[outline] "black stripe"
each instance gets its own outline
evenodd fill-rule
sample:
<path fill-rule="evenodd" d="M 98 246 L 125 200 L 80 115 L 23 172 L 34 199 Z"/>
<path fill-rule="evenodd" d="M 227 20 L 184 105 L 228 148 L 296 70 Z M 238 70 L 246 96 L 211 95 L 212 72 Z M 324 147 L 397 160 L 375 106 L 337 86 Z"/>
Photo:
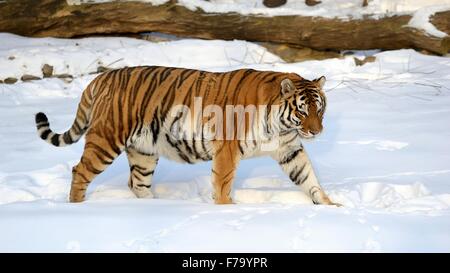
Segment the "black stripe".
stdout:
<path fill-rule="evenodd" d="M 244 83 L 247 78 L 253 71 L 254 70 L 248 69 L 246 70 L 245 70 L 242 76 L 237 83 L 233 91 L 233 96 L 231 100 L 231 102 L 237 105 L 237 101 L 236 97 L 238 96 L 240 91 L 241 91 L 241 87 Z"/>
<path fill-rule="evenodd" d="M 96 153 L 98 152 L 98 150 L 94 150 L 93 152 L 97 157 L 97 158 L 103 165 L 107 165 L 111 164 L 113 160 L 111 160 L 109 161 L 101 157 L 101 154 Z"/>
<path fill-rule="evenodd" d="M 137 151 L 135 152 L 141 155 L 148 156 L 154 156 L 154 154 L 150 153 L 146 153 L 141 151 Z"/>
<path fill-rule="evenodd" d="M 200 95 L 201 87 L 202 89 L 203 84 L 207 84 L 206 80 L 205 82 L 206 75 L 207 77 L 208 72 L 204 71 L 200 71 L 199 75 L 198 76 L 196 81 L 194 97 L 196 97 Z"/>
<path fill-rule="evenodd" d="M 258 73 L 257 78 L 259 80 L 255 88 L 255 90 L 259 91 L 260 90 L 264 90 L 260 88 L 261 83 L 262 84 L 266 84 L 272 82 L 276 77 L 274 72 L 262 72 L 263 74 L 261 77 L 261 73 Z M 269 76 L 273 76 L 271 80 L 272 81 L 267 81 L 267 79 Z M 257 71 L 260 72 L 261 72 L 262 71 Z"/>
<path fill-rule="evenodd" d="M 106 139 L 112 150 L 118 155 L 122 152 L 121 151 L 120 147 L 119 147 L 113 142 L 109 142 L 114 140 L 110 139 Z"/>
<path fill-rule="evenodd" d="M 306 162 L 297 173 L 292 177 L 291 176 L 292 181 L 296 184 L 298 184 L 297 181 L 297 180 L 299 176 L 302 172 L 304 169 L 306 165 Z"/>
<path fill-rule="evenodd" d="M 159 85 L 161 85 L 170 75 L 176 68 L 170 67 L 158 67 L 163 70 L 162 71 L 159 78 Z"/>
<path fill-rule="evenodd" d="M 60 144 L 59 137 L 60 135 L 58 134 L 54 134 L 56 135 L 53 135 L 51 139 L 51 143 L 55 146 L 59 146 Z"/>
<path fill-rule="evenodd" d="M 179 89 L 184 82 L 194 73 L 196 72 L 196 70 L 186 69 L 185 68 L 178 76 L 178 80 L 177 78 L 178 84 L 177 82 L 176 88 Z"/>
<path fill-rule="evenodd" d="M 103 171 L 101 170 L 100 170 L 94 167 L 94 166 L 90 160 L 86 158 L 83 157 L 82 160 L 83 164 L 87 171 L 88 171 L 96 175 L 100 174 Z"/>
<path fill-rule="evenodd" d="M 219 80 L 218 84 L 216 81 L 216 86 L 215 91 L 221 91 L 222 89 L 222 85 L 226 74 L 224 73 L 218 73 Z"/>
<path fill-rule="evenodd" d="M 190 164 L 192 164 L 191 160 L 181 151 L 177 144 L 171 141 L 169 135 L 167 134 L 165 134 L 167 142 L 174 148 L 177 150 L 178 154 L 179 157 L 186 162 Z"/>
<path fill-rule="evenodd" d="M 72 144 L 74 142 L 69 132 L 67 132 L 63 134 L 63 139 L 66 144 Z"/>
<path fill-rule="evenodd" d="M 127 95 L 126 90 L 126 86 L 128 82 L 129 78 L 127 77 L 126 70 L 120 70 L 120 73 L 114 78 L 115 80 L 113 84 L 113 88 L 114 88 L 119 92 L 116 92 L 117 103 L 118 119 L 116 124 L 118 125 L 118 133 L 121 135 L 116 138 L 120 141 L 120 142 L 123 146 L 124 145 L 123 140 L 121 136 L 125 131 L 124 128 L 124 123 L 126 119 L 124 115 L 124 108 L 125 106 L 123 105 L 125 100 L 124 96 L 126 96 Z M 117 150 L 110 144 L 112 143 L 108 141 L 111 146 L 112 150 Z M 130 109 L 125 109 L 128 110 Z"/>
<path fill-rule="evenodd" d="M 93 148 L 94 150 L 99 152 L 104 156 L 111 160 L 111 162 L 113 161 L 118 154 L 115 155 L 111 155 L 109 152 L 98 145 L 92 142 L 87 142 L 85 146 L 85 149 L 89 148 Z"/>
<path fill-rule="evenodd" d="M 186 151 L 189 155 L 193 155 L 193 152 L 190 146 L 189 145 L 189 144 L 185 138 L 183 138 L 182 142 L 183 144 L 183 148 L 184 146 Z"/>
<path fill-rule="evenodd" d="M 40 134 L 41 139 L 46 140 L 48 136 L 52 131 L 50 129 L 46 129 L 45 131 Z"/>
<path fill-rule="evenodd" d="M 291 172 L 289 176 L 292 181 L 296 184 L 297 180 L 297 179 L 302 172 L 306 165 L 306 162 L 301 168 L 299 171 L 295 171 L 298 169 L 296 168 Z"/>
<path fill-rule="evenodd" d="M 129 180 L 130 184 L 130 187 L 133 188 L 134 186 L 133 180 L 131 176 Z"/>
<path fill-rule="evenodd" d="M 295 183 L 295 178 L 298 174 L 297 172 L 297 168 L 295 168 L 290 172 L 289 177 L 293 183 L 294 181 Z"/>
<path fill-rule="evenodd" d="M 85 123 L 88 123 L 89 120 L 87 114 L 84 109 L 80 106 L 78 109 L 77 116 L 79 112 L 81 114 L 81 118 L 84 122 L 85 120 Z"/>
<path fill-rule="evenodd" d="M 80 172 L 76 172 L 76 175 L 83 179 L 85 183 L 87 182 L 88 183 L 91 181 L 85 177 L 87 176 L 85 176 Z M 82 184 L 84 183 L 79 183 Z"/>
<path fill-rule="evenodd" d="M 310 174 L 309 172 L 308 174 L 303 177 L 299 182 L 297 185 L 302 185 L 308 178 Z"/>
<path fill-rule="evenodd" d="M 286 127 L 287 128 L 291 127 L 285 122 L 284 118 L 280 118 L 280 123 Z"/>
<path fill-rule="evenodd" d="M 238 142 L 238 147 L 241 154 L 242 155 L 244 155 L 244 151 L 241 145 L 241 141 Z"/>
<path fill-rule="evenodd" d="M 133 177 L 140 181 L 141 181 L 143 180 L 139 177 L 133 172 L 131 174 L 132 178 Z"/>
<path fill-rule="evenodd" d="M 160 129 L 160 126 L 158 112 L 158 106 L 154 112 L 153 119 L 150 125 L 153 137 L 153 144 L 156 144 L 158 137 Z"/>
<path fill-rule="evenodd" d="M 145 171 L 146 169 L 137 165 L 134 165 L 130 167 L 130 172 L 131 172 L 135 171 L 139 173 L 140 175 L 145 176 L 153 175 L 154 171 L 155 170 Z"/>
<path fill-rule="evenodd" d="M 222 174 L 222 179 L 224 180 L 228 180 L 233 177 L 230 177 L 230 175 L 233 175 L 235 171 L 235 169 L 231 169 L 227 174 L 223 175 Z"/>
<path fill-rule="evenodd" d="M 201 154 L 197 151 L 197 147 L 196 146 L 197 142 L 194 137 L 193 135 L 192 142 L 192 151 L 196 159 L 200 159 L 205 160 Z"/>
<path fill-rule="evenodd" d="M 45 123 L 41 123 L 36 125 L 36 126 L 38 130 L 42 128 L 43 127 L 49 127 L 49 123 L 47 122 Z"/>
<path fill-rule="evenodd" d="M 218 94 L 214 102 L 215 105 L 218 97 L 219 93 L 223 93 L 225 95 L 229 92 L 227 92 L 228 90 L 231 82 L 232 82 L 234 77 L 241 71 L 239 70 L 235 70 L 230 73 L 229 74 L 229 78 L 225 87 L 223 90 L 219 90 Z"/>
<path fill-rule="evenodd" d="M 274 75 L 272 79 L 271 79 L 264 83 L 270 83 L 274 82 L 277 78 L 277 75 Z"/>
<path fill-rule="evenodd" d="M 79 124 L 78 119 L 76 119 L 72 126 L 72 128 L 74 128 L 76 134 L 78 135 L 82 133 L 82 129 L 80 125 Z"/>
<path fill-rule="evenodd" d="M 155 92 L 154 91 L 158 83 L 158 69 L 151 69 L 153 70 L 148 70 L 143 77 L 144 77 L 149 80 L 146 84 L 147 88 L 142 90 L 145 90 L 144 96 L 141 101 L 139 115 L 140 117 L 144 117 L 150 100 Z"/>
<path fill-rule="evenodd" d="M 149 188 L 152 186 L 150 185 L 140 184 L 136 184 L 136 186 L 140 187 L 144 187 Z"/>
<path fill-rule="evenodd" d="M 286 164 L 292 161 L 302 150 L 303 149 L 300 149 L 296 150 L 287 155 L 283 160 L 278 163 L 282 165 L 285 164 Z"/>
<path fill-rule="evenodd" d="M 211 160 L 212 158 L 212 157 L 208 152 L 206 146 L 204 139 L 203 128 L 202 131 L 202 139 L 204 140 L 201 140 L 201 147 L 204 153 L 205 155 L 206 153 L 206 158 L 207 160 Z"/>
<path fill-rule="evenodd" d="M 163 103 L 161 107 L 161 120 L 164 120 L 165 118 L 168 114 L 172 106 L 175 99 L 176 93 L 176 87 L 177 81 L 173 81 L 165 92 L 166 92 L 166 95 L 163 97 L 162 102 Z"/>

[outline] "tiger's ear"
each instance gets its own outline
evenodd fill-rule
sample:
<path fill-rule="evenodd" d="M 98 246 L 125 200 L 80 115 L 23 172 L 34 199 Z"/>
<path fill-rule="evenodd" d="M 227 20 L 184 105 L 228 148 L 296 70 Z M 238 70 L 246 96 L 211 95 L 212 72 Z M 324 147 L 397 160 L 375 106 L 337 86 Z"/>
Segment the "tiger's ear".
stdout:
<path fill-rule="evenodd" d="M 323 88 L 324 84 L 325 84 L 326 80 L 325 76 L 321 76 L 321 77 L 314 80 L 314 82 L 316 82 L 320 88 Z"/>
<path fill-rule="evenodd" d="M 283 98 L 286 98 L 292 95 L 295 91 L 295 86 L 293 82 L 289 79 L 287 78 L 281 82 L 281 93 Z"/>

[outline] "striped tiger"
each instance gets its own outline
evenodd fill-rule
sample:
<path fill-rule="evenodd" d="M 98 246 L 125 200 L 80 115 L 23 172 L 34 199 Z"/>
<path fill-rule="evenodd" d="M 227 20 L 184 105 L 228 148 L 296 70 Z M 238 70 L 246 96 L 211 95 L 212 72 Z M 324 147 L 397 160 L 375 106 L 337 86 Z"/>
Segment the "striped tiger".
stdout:
<path fill-rule="evenodd" d="M 277 161 L 289 178 L 317 204 L 340 205 L 332 202 L 321 188 L 310 161 L 301 143 L 302 138 L 311 138 L 322 132 L 322 121 L 326 107 L 326 99 L 322 88 L 325 82 L 325 76 L 309 81 L 294 73 L 286 73 L 245 69 L 219 73 L 180 68 L 152 66 L 140 66 L 112 70 L 99 75 L 88 84 L 81 97 L 75 120 L 69 130 L 60 135 L 52 131 L 46 115 L 40 111 L 35 117 L 38 134 L 46 142 L 59 147 L 76 143 L 85 133 L 85 147 L 79 163 L 73 167 L 69 202 L 83 202 L 89 183 L 118 157 L 124 150 L 128 158 L 130 170 L 128 186 L 138 198 L 151 197 L 151 180 L 160 156 L 180 162 L 193 163 L 212 160 L 213 197 L 216 204 L 231 204 L 232 200 L 230 195 L 235 174 L 240 160 L 258 156 L 270 156 Z M 226 122 L 219 121 L 212 127 L 223 127 L 227 137 L 206 138 L 204 132 L 213 115 L 198 119 L 192 112 L 173 112 L 175 106 L 193 107 L 199 98 L 202 109 L 214 106 L 216 116 L 227 114 L 225 109 L 230 106 L 266 106 L 266 111 L 257 114 L 252 119 L 245 111 L 243 127 L 244 136 L 237 137 L 238 130 L 233 128 Z M 182 126 L 174 126 L 182 120 L 199 124 L 200 130 L 191 135 L 180 138 L 175 135 L 186 129 Z M 250 138 L 249 133 L 256 125 L 249 120 L 255 120 L 267 138 Z M 276 149 L 263 149 L 263 145 L 276 140 Z M 236 114 L 232 112 L 231 121 L 238 123 Z"/>

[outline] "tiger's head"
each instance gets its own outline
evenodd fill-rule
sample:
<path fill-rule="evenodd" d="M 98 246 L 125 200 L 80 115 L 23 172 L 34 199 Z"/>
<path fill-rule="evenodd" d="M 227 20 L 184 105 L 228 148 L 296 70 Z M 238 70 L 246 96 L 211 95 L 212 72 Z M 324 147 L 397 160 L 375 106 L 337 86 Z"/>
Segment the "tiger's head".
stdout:
<path fill-rule="evenodd" d="M 285 131 L 297 130 L 300 136 L 304 138 L 311 138 L 319 134 L 323 130 L 322 122 L 326 107 L 326 101 L 325 94 L 322 89 L 327 79 L 323 76 L 311 81 L 302 78 L 294 79 L 285 78 L 281 83 L 281 87 L 280 128 Z"/>

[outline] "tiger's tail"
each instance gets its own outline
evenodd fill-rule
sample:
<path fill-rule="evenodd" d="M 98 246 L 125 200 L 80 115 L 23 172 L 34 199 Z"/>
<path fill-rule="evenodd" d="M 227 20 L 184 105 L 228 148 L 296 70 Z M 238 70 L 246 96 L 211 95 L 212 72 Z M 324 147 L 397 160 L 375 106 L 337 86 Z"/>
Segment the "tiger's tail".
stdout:
<path fill-rule="evenodd" d="M 78 106 L 76 117 L 70 129 L 62 134 L 55 133 L 50 129 L 50 125 L 47 116 L 42 112 L 37 113 L 35 116 L 35 120 L 38 134 L 40 138 L 53 145 L 59 147 L 70 145 L 78 141 L 88 128 L 90 119 L 90 115 L 92 106 L 92 97 L 89 86 L 83 93 L 81 100 Z"/>

